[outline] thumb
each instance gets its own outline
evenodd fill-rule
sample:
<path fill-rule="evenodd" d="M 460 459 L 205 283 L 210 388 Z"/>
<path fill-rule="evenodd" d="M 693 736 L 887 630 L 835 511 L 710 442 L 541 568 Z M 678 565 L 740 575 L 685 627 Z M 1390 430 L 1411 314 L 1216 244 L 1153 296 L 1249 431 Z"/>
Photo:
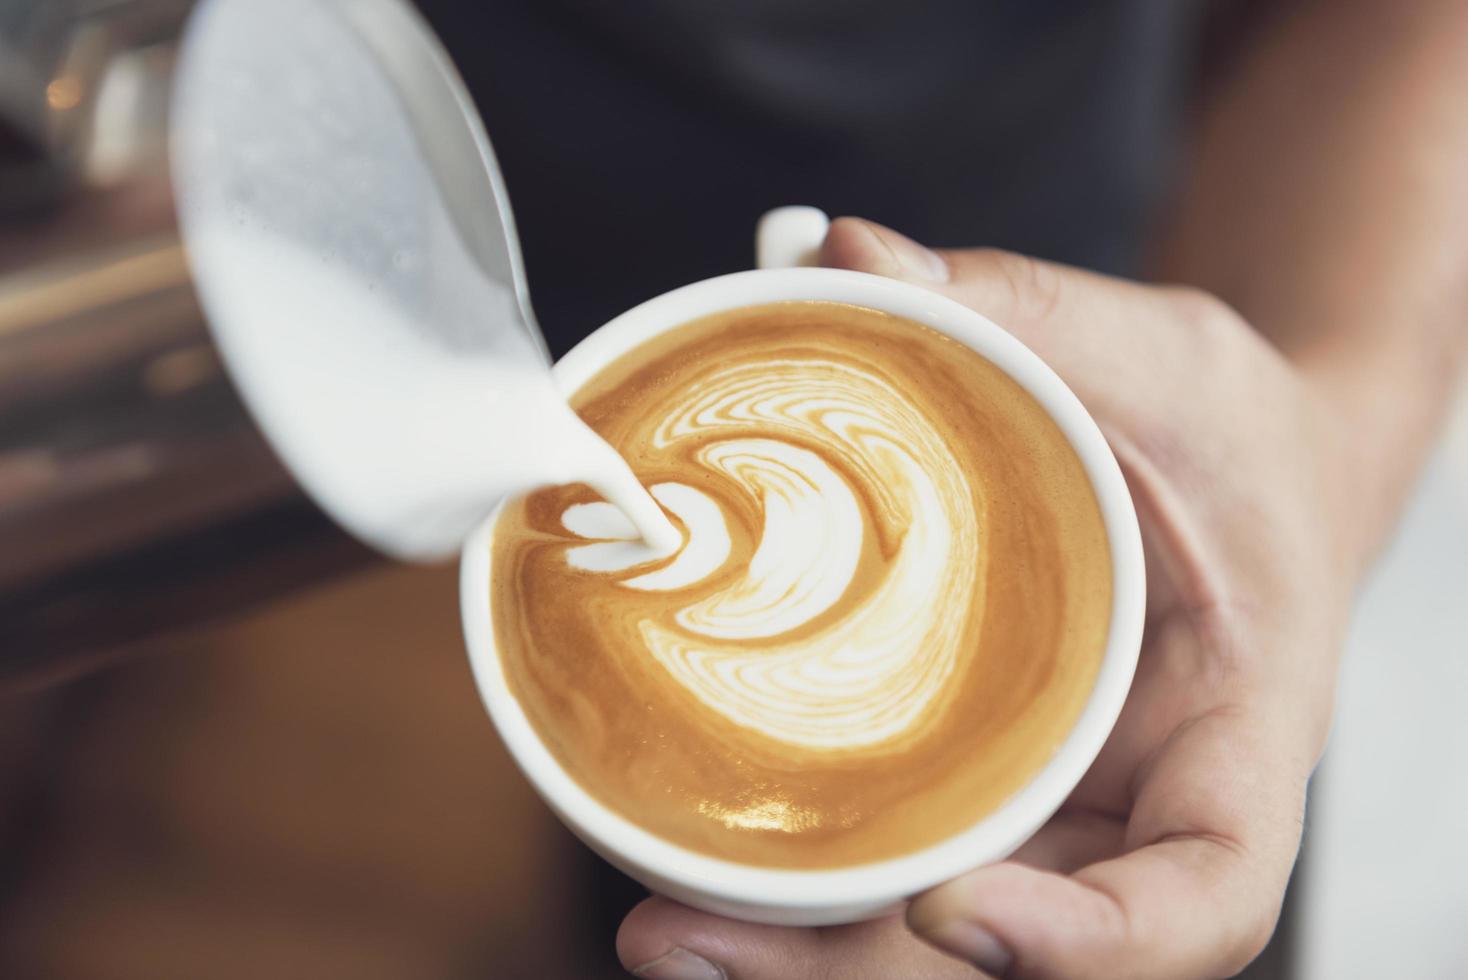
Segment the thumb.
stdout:
<path fill-rule="evenodd" d="M 881 275 L 928 288 L 974 309 L 1013 334 L 1043 358 L 1087 401 L 1104 401 L 1117 390 L 1130 391 L 1129 398 L 1136 398 L 1135 384 L 1147 384 L 1146 369 L 1170 347 L 1183 342 L 1186 332 L 1166 328 L 1197 319 L 1183 298 L 1190 291 L 1150 286 L 992 248 L 932 250 L 893 230 L 864 219 L 845 217 L 833 221 L 820 251 L 821 265 Z"/>
<path fill-rule="evenodd" d="M 823 266 L 866 272 L 923 286 L 966 304 L 1028 340 L 1046 328 L 1061 328 L 1079 320 L 1102 328 L 1111 320 L 1135 318 L 1137 305 L 1155 305 L 1154 288 L 1013 252 L 990 248 L 931 249 L 883 225 L 860 218 L 842 217 L 832 222 L 819 254 Z"/>
<path fill-rule="evenodd" d="M 933 250 L 881 224 L 845 216 L 832 222 L 819 254 L 823 266 L 866 272 L 923 286 L 962 302 L 1028 340 L 1030 334 L 1071 316 L 1082 302 L 1092 316 L 1097 294 L 1130 285 L 1020 254 L 989 248 Z"/>
<path fill-rule="evenodd" d="M 819 253 L 820 264 L 827 267 L 865 272 L 927 285 L 946 283 L 951 280 L 951 269 L 942 255 L 885 226 L 854 217 L 841 217 L 832 221 Z"/>

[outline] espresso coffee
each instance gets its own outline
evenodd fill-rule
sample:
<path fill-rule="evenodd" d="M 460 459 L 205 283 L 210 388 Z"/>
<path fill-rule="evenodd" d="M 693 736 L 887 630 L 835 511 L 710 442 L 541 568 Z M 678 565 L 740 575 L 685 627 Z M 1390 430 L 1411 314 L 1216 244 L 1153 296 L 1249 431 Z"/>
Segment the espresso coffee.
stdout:
<path fill-rule="evenodd" d="M 979 353 L 923 325 L 864 308 L 827 302 L 787 302 L 728 311 L 672 330 L 609 365 L 572 399 L 581 417 L 625 457 L 681 529 L 685 543 L 671 555 L 650 551 L 617 511 L 582 484 L 541 490 L 505 506 L 493 537 L 491 601 L 495 639 L 509 688 L 548 749 L 589 794 L 644 829 L 692 850 L 748 865 L 826 869 L 896 857 L 950 837 L 994 810 L 1040 772 L 1073 727 L 1093 687 L 1105 646 L 1113 586 L 1106 534 L 1091 484 L 1070 443 L 1035 399 Z"/>

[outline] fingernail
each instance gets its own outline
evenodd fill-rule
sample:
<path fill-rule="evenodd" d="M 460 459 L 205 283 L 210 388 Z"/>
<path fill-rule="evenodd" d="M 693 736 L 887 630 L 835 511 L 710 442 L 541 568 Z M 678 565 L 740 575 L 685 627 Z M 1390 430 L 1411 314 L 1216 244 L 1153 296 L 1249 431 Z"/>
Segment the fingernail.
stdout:
<path fill-rule="evenodd" d="M 948 265 L 938 254 L 907 237 L 886 229 L 879 229 L 868 222 L 868 227 L 890 252 L 897 263 L 908 277 L 932 282 L 947 282 L 950 274 Z"/>
<path fill-rule="evenodd" d="M 967 921 L 953 920 L 923 933 L 924 938 L 931 943 L 967 960 L 984 972 L 1001 978 L 1013 963 L 1013 957 L 1009 950 L 993 935 L 976 924 Z"/>
<path fill-rule="evenodd" d="M 699 955 L 681 947 L 675 947 L 666 954 L 633 970 L 633 975 L 648 980 L 727 980 L 727 975 L 723 969 Z"/>

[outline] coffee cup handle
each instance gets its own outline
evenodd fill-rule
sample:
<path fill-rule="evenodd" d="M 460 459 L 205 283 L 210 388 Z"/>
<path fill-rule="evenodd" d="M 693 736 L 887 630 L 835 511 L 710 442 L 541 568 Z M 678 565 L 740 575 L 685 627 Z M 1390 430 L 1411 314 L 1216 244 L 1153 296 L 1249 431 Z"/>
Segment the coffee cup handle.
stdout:
<path fill-rule="evenodd" d="M 818 208 L 807 206 L 786 206 L 767 211 L 758 221 L 756 231 L 756 266 L 760 269 L 773 269 L 818 266 L 819 250 L 830 224 L 828 216 Z"/>

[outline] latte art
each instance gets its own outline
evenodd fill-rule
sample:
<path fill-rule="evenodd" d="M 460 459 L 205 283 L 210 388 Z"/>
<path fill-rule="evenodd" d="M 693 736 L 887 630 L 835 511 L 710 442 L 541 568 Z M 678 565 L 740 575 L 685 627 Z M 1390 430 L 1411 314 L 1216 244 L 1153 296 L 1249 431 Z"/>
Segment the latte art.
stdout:
<path fill-rule="evenodd" d="M 1110 607 L 1109 556 L 1099 510 L 1078 458 L 1048 416 L 1015 382 L 967 347 L 913 323 L 864 309 L 827 303 L 784 303 L 736 311 L 684 326 L 614 362 L 572 399 L 580 415 L 626 458 L 682 532 L 682 545 L 660 553 L 642 543 L 621 513 L 582 485 L 544 489 L 506 507 L 496 528 L 491 568 L 493 625 L 508 685 L 546 745 L 575 780 L 614 810 L 668 840 L 731 860 L 773 866 L 824 867 L 882 859 L 935 843 L 992 811 L 1040 770 L 1079 716 L 1100 665 Z"/>
<path fill-rule="evenodd" d="M 757 545 L 728 575 L 709 580 L 730 558 L 726 520 L 714 499 L 683 483 L 660 483 L 652 491 L 687 527 L 687 545 L 666 567 L 620 580 L 622 588 L 681 592 L 665 611 L 638 623 L 647 652 L 707 707 L 732 721 L 789 744 L 835 750 L 898 742 L 919 732 L 959 662 L 963 628 L 983 599 L 974 585 L 980 570 L 979 523 L 974 494 L 940 434 L 891 385 L 867 370 L 828 359 L 758 361 L 716 372 L 672 412 L 652 436 L 653 449 L 676 453 L 686 442 L 701 470 L 752 501 L 761 523 Z M 894 552 L 875 590 L 854 589 L 867 540 L 889 543 Z M 619 561 L 597 563 L 585 555 L 594 545 L 570 550 L 571 564 L 613 572 L 647 557 L 627 548 Z M 597 532 L 575 517 L 565 525 L 574 533 Z"/>

